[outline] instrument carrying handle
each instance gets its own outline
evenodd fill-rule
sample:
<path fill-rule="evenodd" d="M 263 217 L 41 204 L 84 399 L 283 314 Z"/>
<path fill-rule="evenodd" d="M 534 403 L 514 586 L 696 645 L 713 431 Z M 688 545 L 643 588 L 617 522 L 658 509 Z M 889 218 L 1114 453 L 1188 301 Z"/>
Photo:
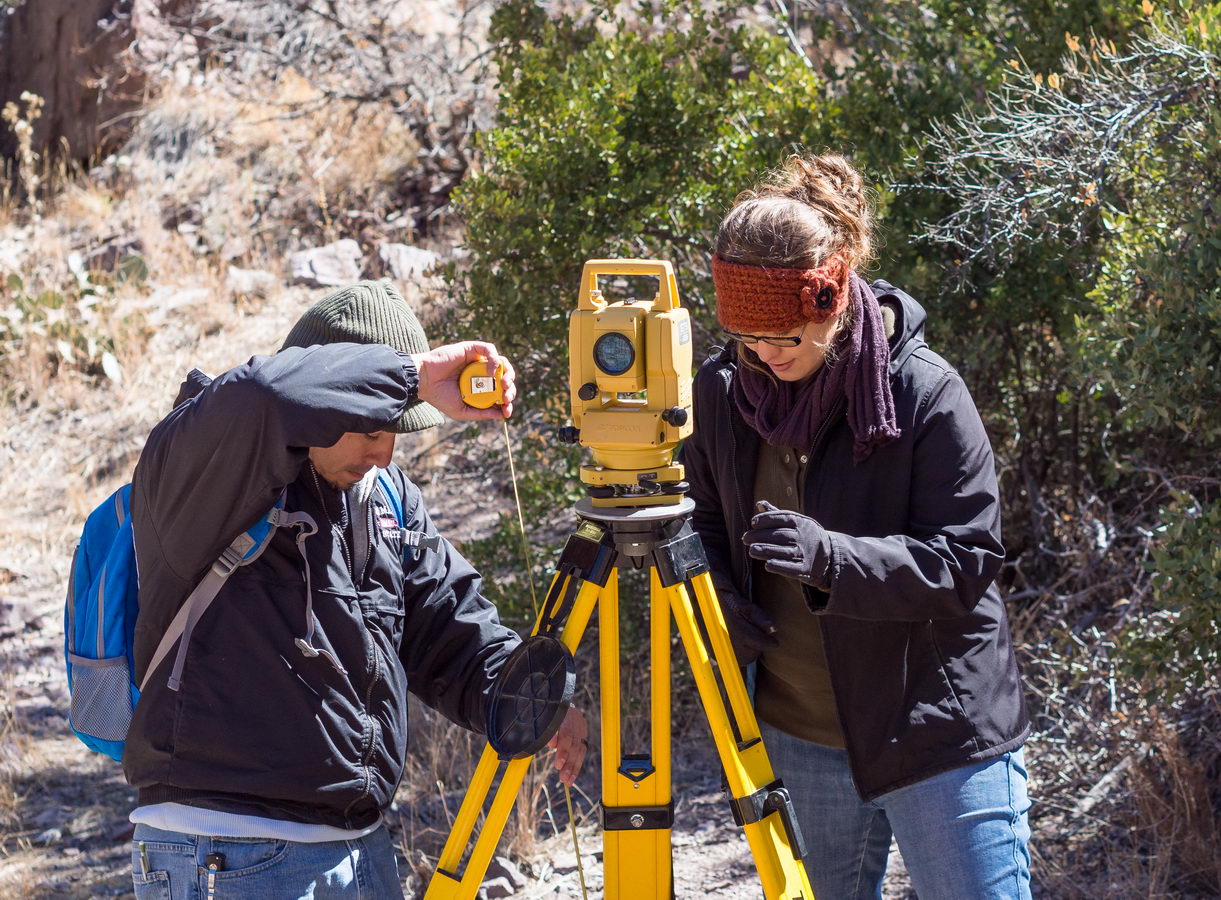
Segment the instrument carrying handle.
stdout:
<path fill-rule="evenodd" d="M 659 286 L 658 296 L 659 302 L 658 309 L 676 309 L 680 307 L 677 283 L 672 264 L 666 260 L 622 259 L 599 259 L 587 261 L 583 267 L 578 308 L 587 310 L 600 308 L 604 303 L 600 300 L 595 301 L 595 293 L 598 289 L 598 277 L 605 275 L 625 275 L 650 276 L 658 278 Z"/>

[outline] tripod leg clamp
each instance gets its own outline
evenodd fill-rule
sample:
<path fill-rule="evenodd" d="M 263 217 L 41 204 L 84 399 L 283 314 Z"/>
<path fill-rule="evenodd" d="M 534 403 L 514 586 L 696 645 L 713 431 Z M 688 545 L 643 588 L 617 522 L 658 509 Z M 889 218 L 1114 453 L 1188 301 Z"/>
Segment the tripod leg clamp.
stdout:
<path fill-rule="evenodd" d="M 777 780 L 744 798 L 730 798 L 730 806 L 735 823 L 740 827 L 760 821 L 773 812 L 778 813 L 794 856 L 798 859 L 804 858 L 806 852 L 804 842 L 788 790 L 784 787 L 781 780 Z"/>
<path fill-rule="evenodd" d="M 692 529 L 689 523 L 685 523 L 678 535 L 658 545 L 653 554 L 653 559 L 659 580 L 664 587 L 671 587 L 689 580 L 709 570 L 705 552 L 699 537 Z"/>
<path fill-rule="evenodd" d="M 602 826 L 604 831 L 660 830 L 672 828 L 674 819 L 674 808 L 672 800 L 667 806 L 641 807 L 602 807 Z"/>

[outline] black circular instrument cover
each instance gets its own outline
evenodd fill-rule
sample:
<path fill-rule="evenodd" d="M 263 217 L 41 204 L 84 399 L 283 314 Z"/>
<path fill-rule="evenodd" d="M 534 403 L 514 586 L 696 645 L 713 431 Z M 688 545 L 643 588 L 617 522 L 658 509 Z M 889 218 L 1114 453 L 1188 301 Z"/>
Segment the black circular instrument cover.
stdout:
<path fill-rule="evenodd" d="M 559 639 L 544 635 L 536 635 L 528 638 L 510 654 L 497 678 L 488 707 L 487 724 L 488 741 L 501 759 L 518 759 L 533 755 L 543 748 L 559 728 L 570 705 L 575 688 L 575 665 L 571 652 Z"/>

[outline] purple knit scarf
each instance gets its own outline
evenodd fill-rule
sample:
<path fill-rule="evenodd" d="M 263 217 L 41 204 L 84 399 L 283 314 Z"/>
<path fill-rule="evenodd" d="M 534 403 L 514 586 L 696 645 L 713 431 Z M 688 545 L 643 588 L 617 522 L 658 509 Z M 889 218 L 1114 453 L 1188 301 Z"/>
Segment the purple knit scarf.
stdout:
<path fill-rule="evenodd" d="M 817 431 L 842 395 L 847 397 L 847 418 L 854 437 L 854 462 L 862 462 L 874 449 L 900 436 L 889 382 L 889 349 L 878 301 L 867 284 L 853 271 L 849 280 L 850 301 L 853 307 L 851 330 L 838 337 L 838 357 L 831 365 L 823 365 L 811 378 L 800 384 L 781 381 L 770 373 L 739 363 L 733 392 L 737 406 L 747 423 L 772 445 L 810 448 Z"/>

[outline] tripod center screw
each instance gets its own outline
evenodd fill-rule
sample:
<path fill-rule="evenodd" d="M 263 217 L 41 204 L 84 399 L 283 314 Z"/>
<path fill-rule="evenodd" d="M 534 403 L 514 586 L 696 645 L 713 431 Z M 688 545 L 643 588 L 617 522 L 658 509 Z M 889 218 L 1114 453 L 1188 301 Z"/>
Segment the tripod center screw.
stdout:
<path fill-rule="evenodd" d="M 644 819 L 642 815 L 638 814 L 633 814 L 629 820 L 630 823 L 633 828 L 641 828 L 644 823 Z"/>

